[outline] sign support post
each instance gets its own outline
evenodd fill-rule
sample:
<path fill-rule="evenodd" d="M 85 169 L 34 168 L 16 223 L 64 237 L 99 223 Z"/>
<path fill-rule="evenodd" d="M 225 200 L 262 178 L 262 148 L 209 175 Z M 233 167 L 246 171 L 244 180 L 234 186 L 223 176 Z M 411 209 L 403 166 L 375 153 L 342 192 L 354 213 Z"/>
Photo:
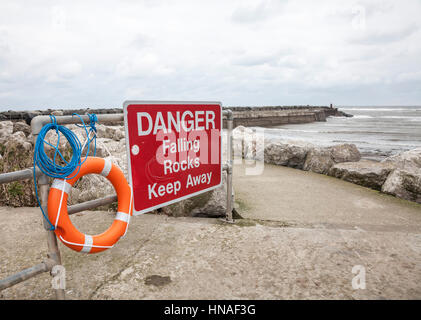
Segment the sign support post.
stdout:
<path fill-rule="evenodd" d="M 227 208 L 225 221 L 230 223 L 234 222 L 232 213 L 233 209 L 233 187 L 232 185 L 233 167 L 233 113 L 229 108 L 227 111 L 226 109 L 227 121 L 227 162 L 226 166 L 227 176 Z"/>

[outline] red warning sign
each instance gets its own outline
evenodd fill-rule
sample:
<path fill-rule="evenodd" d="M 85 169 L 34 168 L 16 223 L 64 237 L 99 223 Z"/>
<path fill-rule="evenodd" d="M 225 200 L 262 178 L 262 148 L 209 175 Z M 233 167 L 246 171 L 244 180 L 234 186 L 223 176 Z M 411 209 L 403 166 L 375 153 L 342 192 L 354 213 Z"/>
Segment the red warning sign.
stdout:
<path fill-rule="evenodd" d="M 130 183 L 133 188 L 134 208 L 134 214 L 141 214 L 205 192 L 220 186 L 222 177 L 221 151 L 222 109 L 220 102 L 167 102 L 129 101 L 124 103 L 124 113 L 129 175 Z"/>

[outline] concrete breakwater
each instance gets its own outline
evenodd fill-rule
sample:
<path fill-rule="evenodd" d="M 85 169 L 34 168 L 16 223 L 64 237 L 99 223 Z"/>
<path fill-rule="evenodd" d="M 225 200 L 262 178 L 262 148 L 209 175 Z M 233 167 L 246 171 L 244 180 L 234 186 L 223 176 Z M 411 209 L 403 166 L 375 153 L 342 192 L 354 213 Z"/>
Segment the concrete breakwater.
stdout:
<path fill-rule="evenodd" d="M 231 109 L 234 114 L 234 127 L 239 126 L 272 126 L 286 124 L 292 124 L 309 123 L 317 121 L 325 121 L 328 116 L 351 116 L 341 111 L 336 108 L 323 106 L 268 106 L 266 107 L 224 107 L 224 109 Z M 102 114 L 121 113 L 124 111 L 120 108 L 98 109 L 71 109 L 67 110 L 59 109 L 53 109 L 30 111 L 15 111 L 11 110 L 0 113 L 0 121 L 25 121 L 28 125 L 34 117 L 38 115 L 71 115 L 74 113 L 82 114 L 91 113 Z M 226 127 L 225 119 L 224 121 L 224 127 Z"/>
<path fill-rule="evenodd" d="M 294 124 L 309 123 L 319 121 L 326 121 L 326 118 L 330 116 L 341 116 L 352 117 L 352 116 L 341 111 L 336 108 L 323 106 L 290 106 L 288 107 L 274 106 L 272 107 L 230 107 L 234 115 L 234 127 L 241 126 L 247 127 L 254 126 L 268 127 L 285 124 Z"/>

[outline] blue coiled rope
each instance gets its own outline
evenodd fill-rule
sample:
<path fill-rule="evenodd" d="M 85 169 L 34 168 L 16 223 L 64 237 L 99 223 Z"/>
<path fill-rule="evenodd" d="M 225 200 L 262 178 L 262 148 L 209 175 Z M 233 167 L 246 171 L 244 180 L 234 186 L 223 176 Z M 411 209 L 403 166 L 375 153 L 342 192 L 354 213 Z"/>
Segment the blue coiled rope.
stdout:
<path fill-rule="evenodd" d="M 83 127 L 87 136 L 87 141 L 83 146 L 76 135 L 71 130 L 64 126 L 58 125 L 55 116 L 50 115 L 51 123 L 46 124 L 41 130 L 37 138 L 34 150 L 34 167 L 33 171 L 34 179 L 35 193 L 38 204 L 46 221 L 50 224 L 50 230 L 55 230 L 54 226 L 49 220 L 43 209 L 38 196 L 36 177 L 36 166 L 46 175 L 53 178 L 64 179 L 72 179 L 79 173 L 81 166 L 86 160 L 89 154 L 91 142 L 94 141 L 94 157 L 96 153 L 96 134 L 97 130 L 95 125 L 97 121 L 97 116 L 94 114 L 88 114 L 90 122 L 89 125 L 89 131 L 81 116 L 75 113 L 73 115 L 79 117 L 82 124 L 77 127 Z M 72 150 L 72 156 L 68 162 L 59 150 L 59 146 L 61 134 L 66 138 Z M 55 130 L 57 134 L 57 144 L 54 146 L 45 140 L 46 134 L 51 130 Z M 45 152 L 45 143 L 55 149 L 53 159 L 49 158 Z M 86 144 L 88 148 L 84 159 L 82 162 L 82 153 Z M 62 166 L 55 162 L 60 159 L 66 164 Z M 74 172 L 73 176 L 69 176 Z M 93 134 L 92 138 L 89 136 Z"/>

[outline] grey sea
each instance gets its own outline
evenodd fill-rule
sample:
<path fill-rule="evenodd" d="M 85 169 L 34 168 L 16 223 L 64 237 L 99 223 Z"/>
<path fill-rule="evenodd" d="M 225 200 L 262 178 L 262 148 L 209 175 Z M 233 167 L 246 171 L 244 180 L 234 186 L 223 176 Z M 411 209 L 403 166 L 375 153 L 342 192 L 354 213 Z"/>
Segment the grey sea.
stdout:
<path fill-rule="evenodd" d="M 388 107 L 358 106 L 337 106 L 340 110 L 355 116 L 351 118 L 343 117 L 329 117 L 326 122 L 317 122 L 305 124 L 292 124 L 269 128 L 265 130 L 266 137 L 294 141 L 305 141 L 319 145 L 328 145 L 344 143 L 352 143 L 356 145 L 364 158 L 376 160 L 380 160 L 388 156 L 404 151 L 416 148 L 421 146 L 421 106 L 407 106 L 403 107 L 399 106 Z"/>

